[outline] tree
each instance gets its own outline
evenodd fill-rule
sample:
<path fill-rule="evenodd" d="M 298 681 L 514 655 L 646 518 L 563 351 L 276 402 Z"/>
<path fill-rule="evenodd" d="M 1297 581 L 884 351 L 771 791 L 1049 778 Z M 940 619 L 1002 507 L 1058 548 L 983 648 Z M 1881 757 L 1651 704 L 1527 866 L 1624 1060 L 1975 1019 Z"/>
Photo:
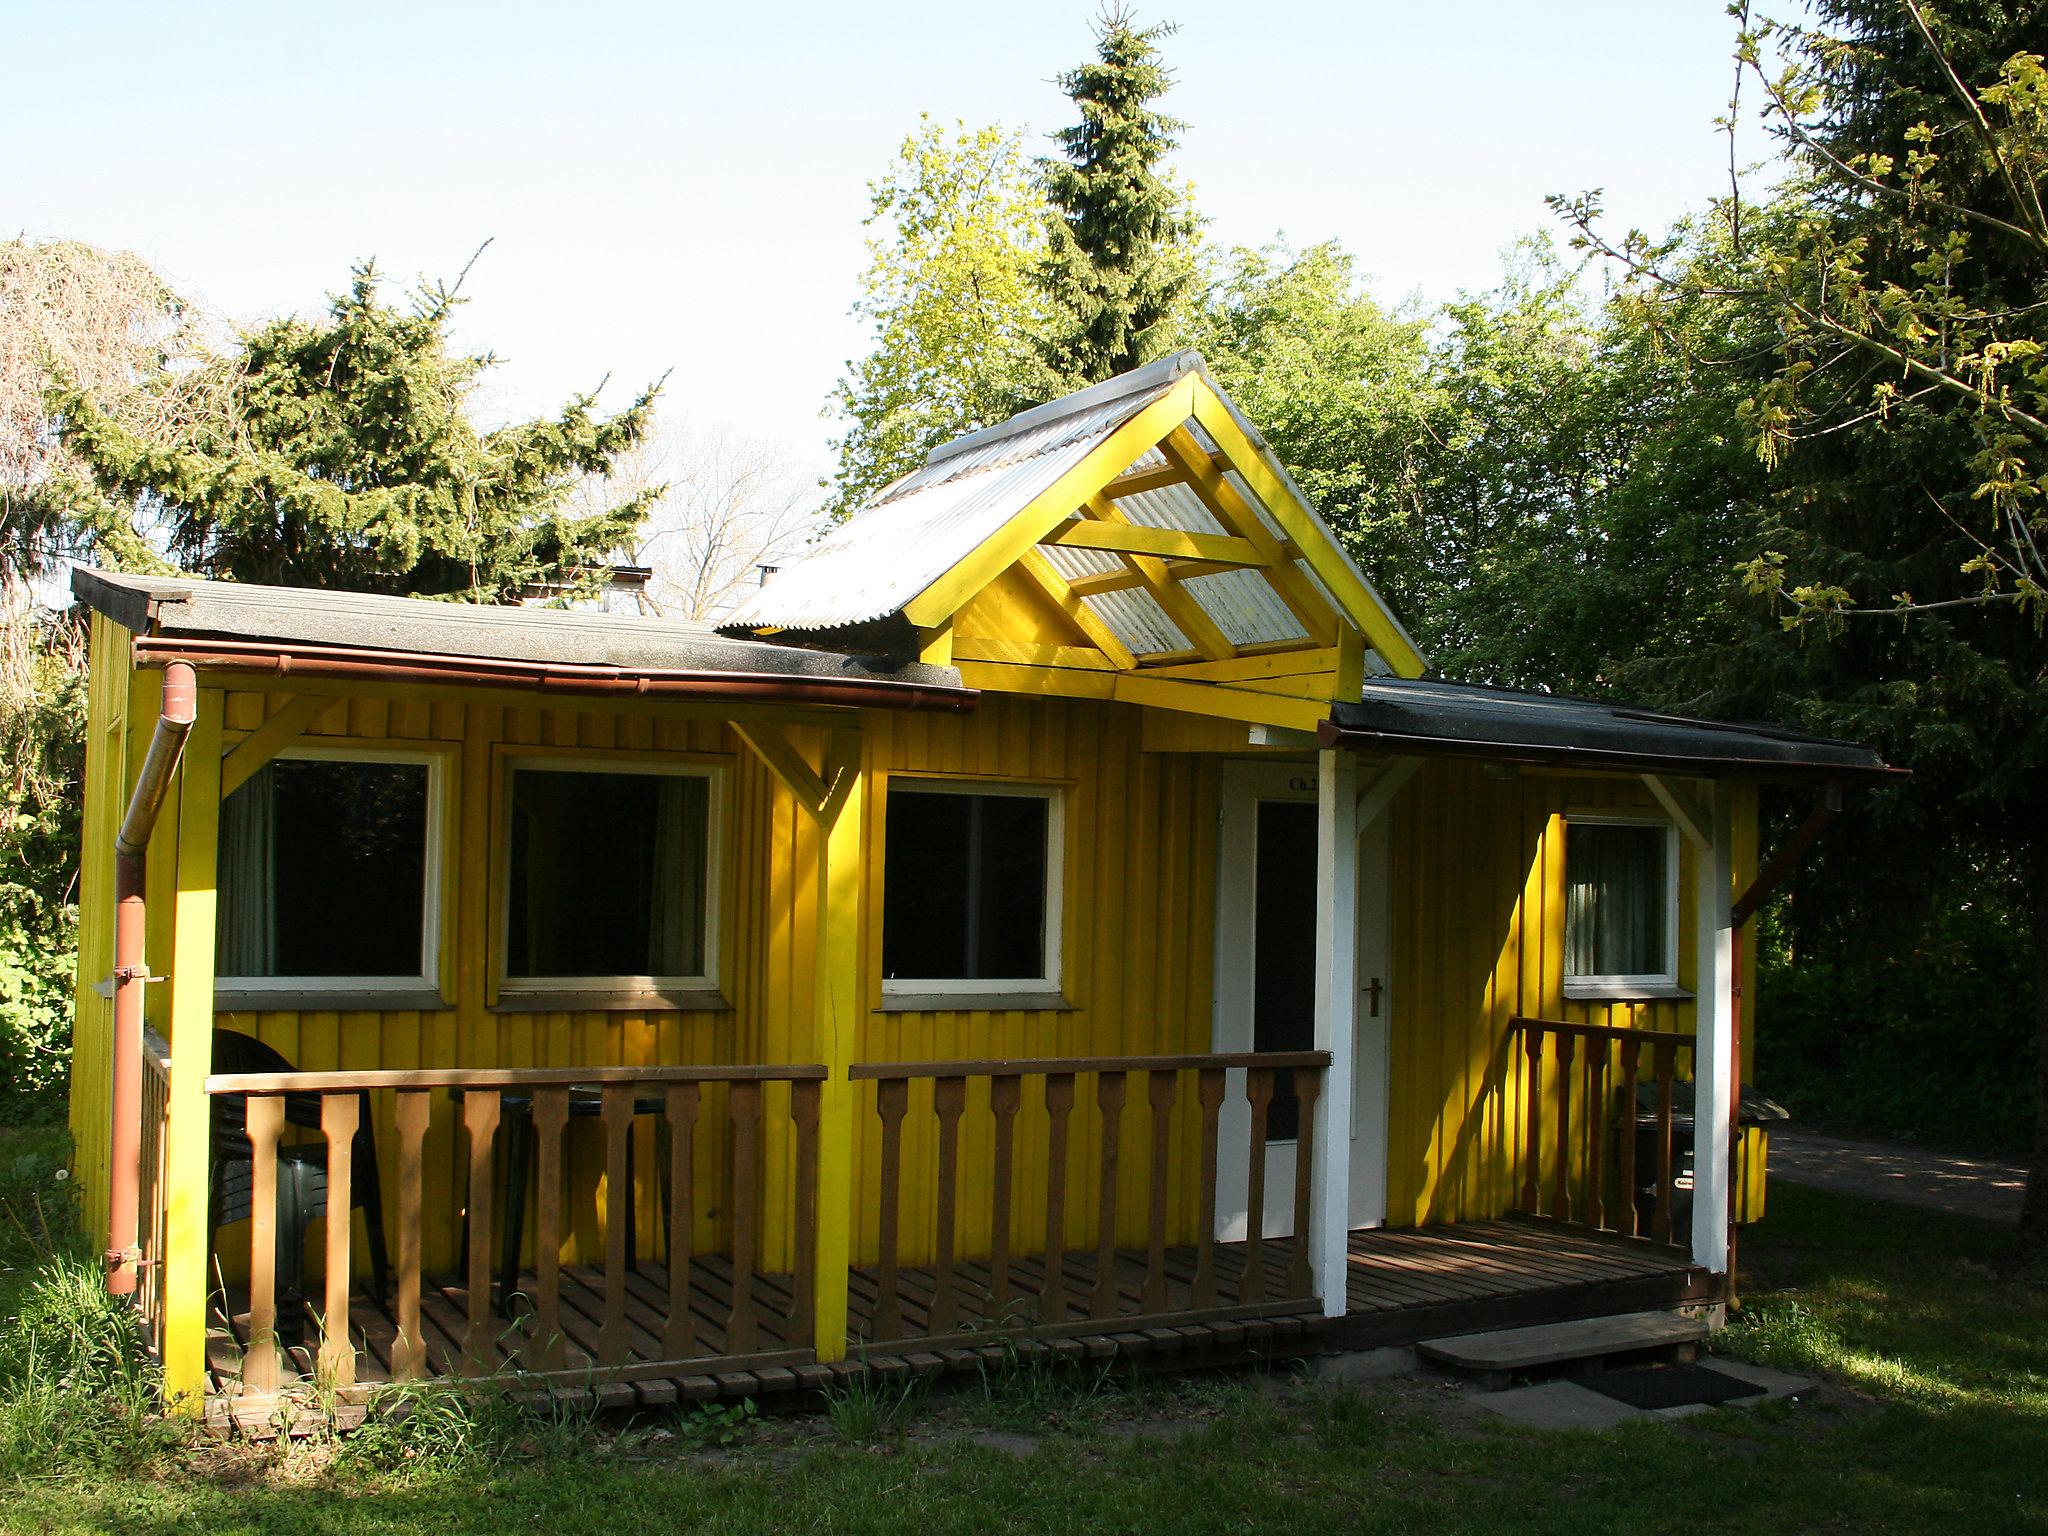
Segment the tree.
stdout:
<path fill-rule="evenodd" d="M 1030 276 L 1044 235 L 1045 205 L 1032 180 L 1019 133 L 999 127 L 945 126 L 926 117 L 903 141 L 888 172 L 870 183 L 868 263 L 852 313 L 868 325 L 873 342 L 865 357 L 849 361 L 827 408 L 847 425 L 833 445 L 839 461 L 831 482 L 830 516 L 843 519 L 883 487 L 919 465 L 934 446 L 1007 416 L 1037 373 L 1031 339 L 1045 324 L 1044 306 Z"/>
<path fill-rule="evenodd" d="M 651 486 L 657 491 L 641 529 L 627 550 L 634 563 L 650 569 L 649 597 L 662 615 L 708 622 L 719 620 L 759 578 L 761 566 L 774 566 L 794 557 L 823 524 L 817 467 L 784 441 L 745 433 L 727 424 L 690 424 L 665 428 L 658 422 L 645 440 L 616 459 L 608 476 L 594 477 L 578 490 L 577 507 L 595 512 L 615 501 L 634 498 Z"/>
<path fill-rule="evenodd" d="M 1878 883 L 1919 889 L 1955 861 L 2028 891 L 2036 962 L 2034 1011 L 2038 1101 L 2022 1245 L 2031 1256 L 2048 1259 L 2048 729 L 2048 569 L 2048 228 L 2039 193 L 2048 172 L 2048 86 L 2033 9 L 1985 0 L 1938 9 L 1919 0 L 1819 0 L 1814 28 L 1742 20 L 1742 81 L 1763 93 L 1764 117 L 1794 175 L 1764 210 L 1733 188 L 1717 212 L 1742 263 L 1731 276 L 1672 266 L 1668 247 L 1640 236 L 1605 239 L 1591 199 L 1567 207 L 1586 244 L 1619 260 L 1647 309 L 1706 298 L 1745 306 L 1763 320 L 1771 339 L 1749 393 L 1745 423 L 1760 460 L 1775 471 L 1759 537 L 1742 566 L 1750 591 L 1777 611 L 1788 636 L 1749 642 L 1728 683 L 1800 691 L 1823 704 L 1838 729 L 1886 742 L 1919 777 L 1886 811 L 1883 841 L 1837 843 L 1830 859 Z"/>
<path fill-rule="evenodd" d="M 228 403 L 224 413 L 183 423 L 167 443 L 138 433 L 100 405 L 74 376 L 53 391 L 64 443 L 109 496 L 157 511 L 170 558 L 184 569 L 235 580 L 499 602 L 516 600 L 529 586 L 600 582 L 613 552 L 630 541 L 654 492 L 578 519 L 561 506 L 581 475 L 600 474 L 645 432 L 657 385 L 610 419 L 597 418 L 592 397 L 576 396 L 558 416 L 479 432 L 464 411 L 469 390 L 492 358 L 451 355 L 444 334 L 461 285 L 424 288 L 406 310 L 382 303 L 375 268 L 365 263 L 320 320 L 278 319 L 249 333 L 238 354 L 210 363 L 205 382 Z"/>
<path fill-rule="evenodd" d="M 1169 184 L 1160 169 L 1185 125 L 1152 106 L 1173 84 L 1157 43 L 1175 29 L 1169 23 L 1138 29 L 1130 12 L 1117 6 L 1104 12 L 1097 30 L 1097 59 L 1058 78 L 1080 111 L 1081 121 L 1054 134 L 1065 158 L 1040 160 L 1040 173 L 1050 212 L 1046 250 L 1034 273 L 1051 312 L 1037 348 L 1045 373 L 1037 398 L 1048 398 L 1143 365 L 1172 348 L 1177 314 L 1193 283 L 1196 227 L 1186 191 Z"/>

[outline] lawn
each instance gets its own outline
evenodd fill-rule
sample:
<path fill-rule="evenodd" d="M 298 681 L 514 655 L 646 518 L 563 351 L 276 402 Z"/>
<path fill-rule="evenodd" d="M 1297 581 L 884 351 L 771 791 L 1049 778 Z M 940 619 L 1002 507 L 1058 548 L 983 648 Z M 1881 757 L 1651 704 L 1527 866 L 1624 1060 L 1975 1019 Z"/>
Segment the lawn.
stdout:
<path fill-rule="evenodd" d="M 1599 1433 L 1533 1433 L 1498 1426 L 1457 1389 L 1430 1377 L 1346 1389 L 1280 1374 L 1129 1384 L 1020 1374 L 943 1397 L 899 1403 L 848 1398 L 804 1419 L 676 1417 L 630 1425 L 514 1422 L 503 1409 L 477 1416 L 435 1399 L 407 1427 L 286 1453 L 186 1444 L 147 1447 L 125 1470 L 83 1470 L 72 1446 L 0 1494 L 0 1531 L 569 1533 L 682 1527 L 694 1532 L 1122 1532 L 1564 1532 L 1665 1531 L 2048 1532 L 2048 1289 L 2009 1273 L 2007 1237 L 1963 1222 L 1779 1186 L 1768 1222 L 1746 1234 L 1747 1307 L 1721 1346 L 1782 1367 L 1823 1373 L 1823 1388 L 1795 1402 Z"/>

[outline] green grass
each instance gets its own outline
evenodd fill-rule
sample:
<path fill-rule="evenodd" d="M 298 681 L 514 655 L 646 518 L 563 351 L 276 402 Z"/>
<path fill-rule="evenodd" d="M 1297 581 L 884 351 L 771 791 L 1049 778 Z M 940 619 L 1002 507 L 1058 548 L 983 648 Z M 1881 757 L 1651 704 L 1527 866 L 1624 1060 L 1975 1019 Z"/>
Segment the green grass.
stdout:
<path fill-rule="evenodd" d="M 840 1401 L 808 1418 L 740 1424 L 732 1435 L 671 1417 L 621 1427 L 584 1419 L 542 1422 L 438 1393 L 365 1435 L 287 1452 L 189 1448 L 140 1471 L 78 1465 L 66 1454 L 0 1493 L 0 1530 L 166 1532 L 612 1532 L 636 1530 L 971 1533 L 993 1529 L 1056 1533 L 1392 1532 L 1569 1533 L 1620 1531 L 2048 1533 L 2048 1291 L 2008 1272 L 2009 1239 L 1965 1223 L 1781 1186 L 1772 1190 L 1772 1217 L 1743 1243 L 1750 1302 L 1723 1347 L 1781 1367 L 1826 1374 L 1823 1390 L 1790 1404 L 1596 1433 L 1545 1434 L 1507 1429 L 1476 1414 L 1461 1394 L 1428 1377 L 1354 1391 L 1254 1375 L 1135 1384 L 1004 1371 L 945 1395 Z"/>

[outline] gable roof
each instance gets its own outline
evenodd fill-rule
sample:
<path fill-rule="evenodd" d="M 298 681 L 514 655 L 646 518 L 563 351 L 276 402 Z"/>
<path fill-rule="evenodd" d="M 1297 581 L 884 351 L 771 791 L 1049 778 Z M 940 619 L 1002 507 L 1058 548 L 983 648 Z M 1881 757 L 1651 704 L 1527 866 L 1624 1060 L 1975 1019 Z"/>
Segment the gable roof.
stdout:
<path fill-rule="evenodd" d="M 1363 628 L 1384 670 L 1413 675 L 1423 667 L 1412 641 L 1195 353 L 1185 351 L 945 444 L 920 468 L 891 485 L 731 614 L 726 630 L 818 632 L 899 619 L 921 629 L 945 622 L 1001 571 L 1028 556 L 1049 566 L 1056 590 L 1079 583 L 1078 602 L 1110 638 L 1120 666 L 1149 658 L 1216 660 L 1241 648 L 1329 645 L 1332 635 L 1318 632 L 1317 613 Z"/>

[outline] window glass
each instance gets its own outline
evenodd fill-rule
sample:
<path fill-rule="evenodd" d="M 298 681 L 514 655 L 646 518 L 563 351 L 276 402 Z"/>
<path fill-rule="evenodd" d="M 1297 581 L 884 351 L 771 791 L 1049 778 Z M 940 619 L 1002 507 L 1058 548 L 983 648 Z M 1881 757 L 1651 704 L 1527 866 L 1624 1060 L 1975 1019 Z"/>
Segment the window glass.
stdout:
<path fill-rule="evenodd" d="M 515 978 L 694 978 L 706 976 L 709 783 L 702 775 L 526 769 L 513 770 L 507 904 L 507 976 Z"/>
<path fill-rule="evenodd" d="M 1668 974 L 1671 877 L 1669 867 L 1669 833 L 1663 825 L 1568 823 L 1566 842 L 1566 976 L 1656 977 Z"/>
<path fill-rule="evenodd" d="M 892 784 L 887 794 L 883 929 L 884 979 L 1048 981 L 1047 928 L 1050 799 L 1042 795 L 953 793 Z"/>
<path fill-rule="evenodd" d="M 268 764 L 225 799 L 220 816 L 216 971 L 227 979 L 278 977 L 426 978 L 425 938 L 429 773 L 426 764 L 342 759 L 283 759 Z"/>

